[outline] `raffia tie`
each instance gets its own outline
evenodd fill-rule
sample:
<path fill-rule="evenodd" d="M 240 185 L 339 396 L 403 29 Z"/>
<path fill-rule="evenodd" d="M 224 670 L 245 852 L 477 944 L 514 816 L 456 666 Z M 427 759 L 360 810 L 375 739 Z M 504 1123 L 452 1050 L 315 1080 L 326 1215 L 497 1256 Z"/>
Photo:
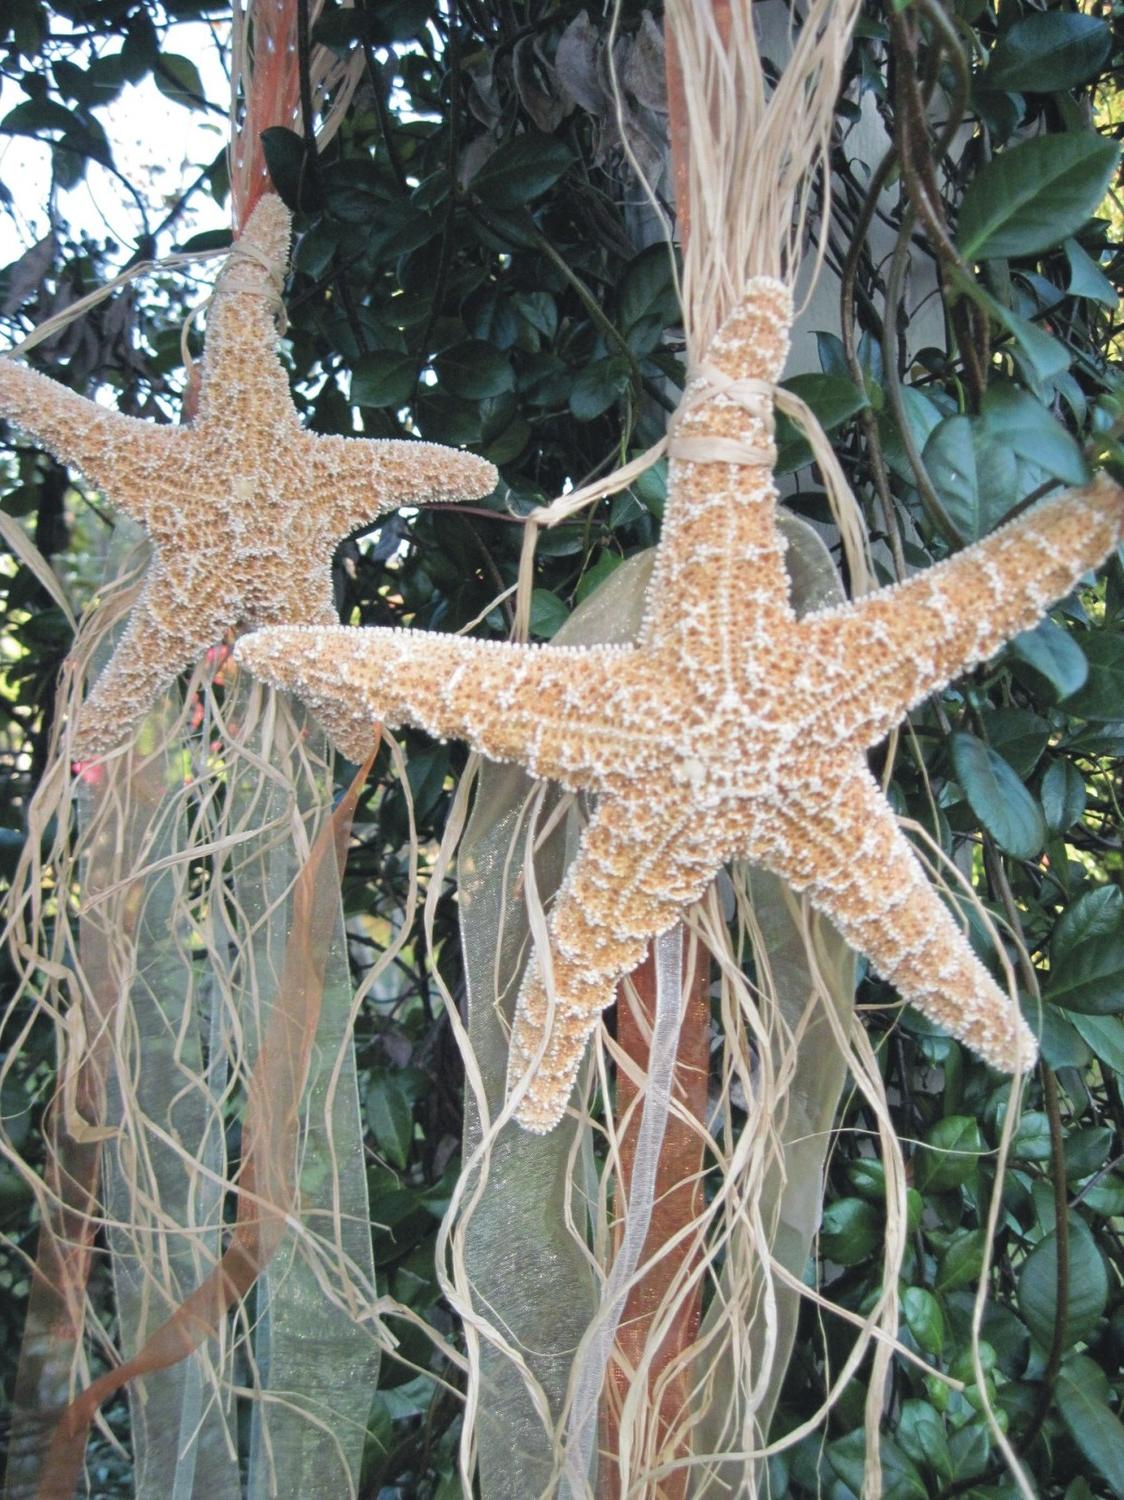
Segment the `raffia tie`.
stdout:
<path fill-rule="evenodd" d="M 775 429 L 775 409 L 783 392 L 775 383 L 755 377 L 734 378 L 705 362 L 691 371 L 683 398 L 670 420 L 665 450 L 670 457 L 687 462 L 704 463 L 718 462 L 772 468 L 776 462 Z M 707 435 L 692 436 L 681 432 L 683 421 L 709 403 L 719 399 L 740 407 L 764 426 L 767 442 L 759 446 L 741 439 Z"/>
<path fill-rule="evenodd" d="M 192 310 L 181 327 L 180 342 L 181 358 L 187 374 L 189 391 L 198 378 L 196 361 L 190 350 L 189 341 L 190 333 L 196 322 L 204 313 L 217 294 L 266 295 L 270 297 L 270 311 L 281 337 L 285 335 L 288 326 L 287 311 L 283 300 L 284 271 L 261 247 L 245 241 L 244 237 L 233 243 L 229 249 L 220 280 L 205 299 Z M 244 273 L 239 277 L 237 267 L 239 261 L 253 263 L 267 274 L 271 293 L 264 292 L 260 282 Z"/>

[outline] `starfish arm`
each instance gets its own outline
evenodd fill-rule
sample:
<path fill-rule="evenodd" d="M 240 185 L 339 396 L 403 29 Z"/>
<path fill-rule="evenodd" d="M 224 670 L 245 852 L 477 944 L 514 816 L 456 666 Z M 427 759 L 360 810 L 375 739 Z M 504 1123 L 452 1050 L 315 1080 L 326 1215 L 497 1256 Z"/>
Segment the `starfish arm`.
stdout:
<path fill-rule="evenodd" d="M 558 780 L 571 789 L 591 785 L 601 742 L 590 735 L 585 722 L 595 702 L 604 697 L 606 672 L 622 653 L 619 648 L 557 648 L 485 641 L 425 631 L 298 626 L 257 631 L 238 642 L 236 658 L 262 679 L 299 695 L 323 722 L 340 748 L 353 759 L 368 753 L 375 723 L 410 724 L 438 737 L 460 738 L 492 760 L 520 762 L 533 774 Z"/>
<path fill-rule="evenodd" d="M 181 671 L 193 665 L 203 651 L 221 635 L 221 624 L 209 632 L 207 619 L 196 620 L 190 634 L 185 634 L 183 618 L 174 611 L 160 608 L 162 574 L 157 569 L 139 599 L 111 659 L 99 675 L 81 710 L 74 750 L 78 758 L 104 754 L 130 739 L 143 718 Z"/>
<path fill-rule="evenodd" d="M 777 837 L 763 862 L 807 896 L 834 923 L 848 944 L 867 955 L 877 972 L 896 987 L 902 998 L 965 1043 L 996 1068 L 1009 1072 L 1025 1070 L 1036 1060 L 1036 1043 L 1020 1014 L 974 954 L 961 928 L 936 892 L 864 762 L 856 761 L 850 772 L 842 775 L 826 795 L 822 789 L 799 822 L 800 799 L 790 800 L 791 814 L 781 819 Z"/>
<path fill-rule="evenodd" d="M 739 648 L 762 624 L 792 621 L 783 537 L 776 530 L 772 383 L 779 379 L 788 349 L 793 300 L 787 288 L 771 278 L 754 278 L 744 297 L 712 339 L 699 371 L 693 373 L 669 434 L 668 492 L 659 551 L 647 598 L 641 640 L 655 644 L 678 640 L 688 652 L 694 642 L 717 659 L 713 668 L 723 689 L 741 677 Z"/>
<path fill-rule="evenodd" d="M 216 281 L 207 311 L 204 360 L 197 423 L 224 427 L 239 420 L 252 430 L 263 411 L 273 411 L 288 425 L 296 427 L 299 421 L 291 399 L 287 373 L 277 357 L 277 313 L 282 307 L 281 292 L 289 254 L 291 216 L 279 198 L 269 193 L 260 200 L 226 259 Z"/>
<path fill-rule="evenodd" d="M 322 499 L 324 517 L 332 538 L 342 537 L 396 508 L 433 502 L 467 500 L 485 496 L 494 489 L 498 475 L 492 464 L 472 454 L 424 441 L 386 440 L 325 436 L 310 438 L 314 493 Z"/>
<path fill-rule="evenodd" d="M 866 744 L 875 744 L 899 723 L 909 709 L 972 666 L 990 657 L 1009 637 L 1030 626 L 1089 569 L 1098 565 L 1124 533 L 1124 489 L 1103 475 L 1088 486 L 1043 503 L 963 551 L 906 581 L 846 606 L 808 617 L 797 627 L 808 661 L 817 664 L 823 683 L 824 710 L 835 736 L 859 734 Z"/>
<path fill-rule="evenodd" d="M 549 922 L 551 968 L 555 1003 L 552 1014 L 539 960 L 530 959 L 518 998 L 509 1058 L 508 1093 L 514 1089 L 545 1042 L 545 1050 L 516 1114 L 522 1126 L 541 1134 L 554 1128 L 563 1115 L 589 1038 L 599 1023 L 601 1012 L 614 1002 L 617 983 L 642 961 L 651 939 L 670 928 L 686 908 L 703 894 L 719 863 L 709 842 L 692 834 L 693 820 L 681 826 L 666 819 L 665 805 L 651 795 L 651 787 L 621 784 L 615 794 L 602 797 L 557 897 Z"/>
<path fill-rule="evenodd" d="M 153 430 L 147 423 L 107 409 L 15 360 L 0 357 L 0 413 L 64 463 L 78 469 L 92 485 L 107 491 L 116 506 L 140 521 L 144 517 L 140 498 L 132 499 L 126 477 L 141 464 Z"/>

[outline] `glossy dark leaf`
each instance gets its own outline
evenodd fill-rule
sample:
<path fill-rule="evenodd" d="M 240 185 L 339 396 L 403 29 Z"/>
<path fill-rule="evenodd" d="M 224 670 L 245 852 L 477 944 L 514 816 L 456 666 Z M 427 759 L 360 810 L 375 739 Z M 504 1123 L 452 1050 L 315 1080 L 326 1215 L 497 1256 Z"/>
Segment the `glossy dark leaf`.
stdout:
<path fill-rule="evenodd" d="M 471 180 L 470 189 L 490 206 L 499 209 L 513 209 L 521 207 L 545 193 L 565 172 L 573 160 L 573 153 L 560 139 L 529 132 L 504 144 L 489 158 Z"/>
<path fill-rule="evenodd" d="M 1046 826 L 1041 810 L 1009 764 L 989 746 L 970 733 L 960 732 L 951 736 L 950 747 L 954 771 L 972 810 L 1000 847 L 1019 858 L 1032 858 L 1040 852 L 1046 839 Z"/>
<path fill-rule="evenodd" d="M 1119 886 L 1105 886 L 1085 893 L 1065 911 L 1054 930 L 1050 948 L 1050 974 L 1045 997 L 1069 1010 L 1107 1016 L 1124 1010 L 1124 893 Z"/>
<path fill-rule="evenodd" d="M 864 1261 L 881 1241 L 883 1216 L 869 1201 L 855 1197 L 836 1200 L 825 1209 L 820 1232 L 820 1246 L 822 1254 L 828 1259 L 845 1266 L 857 1265 Z"/>
<path fill-rule="evenodd" d="M 1043 776 L 1040 791 L 1040 800 L 1048 827 L 1052 833 L 1063 833 L 1082 817 L 1086 806 L 1087 796 L 1084 777 L 1072 762 L 1059 758 L 1051 762 Z"/>
<path fill-rule="evenodd" d="M 1124 1020 L 1117 1016 L 1102 1016 L 1073 1012 L 1068 1014 L 1071 1023 L 1098 1059 L 1101 1065 L 1124 1077 Z"/>
<path fill-rule="evenodd" d="M 1088 676 L 1088 662 L 1076 637 L 1047 617 L 1038 626 L 1015 637 L 1009 648 L 1010 654 L 1027 669 L 1040 688 L 1044 688 L 1053 701 L 1063 701 L 1083 686 Z"/>
<path fill-rule="evenodd" d="M 195 64 L 187 57 L 162 51 L 153 69 L 153 80 L 158 88 L 167 98 L 192 110 L 206 108 L 206 96 L 200 75 Z"/>
<path fill-rule="evenodd" d="M 923 1193 L 947 1191 L 963 1184 L 975 1173 L 984 1144 L 977 1120 L 966 1116 L 949 1116 L 939 1122 L 928 1132 L 924 1143 L 916 1149 L 913 1160 L 915 1186 Z"/>
<path fill-rule="evenodd" d="M 1067 290 L 1070 294 L 1097 302 L 1109 308 L 1115 308 L 1119 301 L 1117 290 L 1099 265 L 1084 249 L 1077 240 L 1071 238 L 1064 243 L 1070 267 L 1070 277 Z"/>
<path fill-rule="evenodd" d="M 1113 722 L 1124 718 L 1124 636 L 1106 629 L 1080 637 L 1083 651 L 1088 663 L 1088 676 L 1085 685 L 1065 702 L 1066 711 L 1079 717 L 1098 721 Z"/>
<path fill-rule="evenodd" d="M 484 341 L 477 339 L 458 344 L 438 356 L 434 363 L 440 386 L 454 396 L 467 399 L 481 400 L 512 390 L 515 384 L 515 376 L 510 361 L 503 351 Z"/>
<path fill-rule="evenodd" d="M 580 372 L 574 380 L 569 396 L 569 407 L 576 420 L 583 422 L 592 420 L 607 411 L 627 389 L 630 378 L 630 365 L 623 356 L 617 355 L 595 361 Z"/>
<path fill-rule="evenodd" d="M 1070 1214 L 1068 1222 L 1069 1272 L 1065 1327 L 1065 1347 L 1070 1348 L 1090 1335 L 1096 1327 L 1107 1305 L 1109 1286 L 1105 1264 L 1088 1227 L 1076 1214 Z M 1053 1230 L 1034 1247 L 1019 1274 L 1017 1292 L 1019 1311 L 1034 1337 L 1043 1348 L 1049 1348 L 1054 1337 L 1057 1303 L 1057 1234 Z"/>
<path fill-rule="evenodd" d="M 1005 31 L 990 57 L 986 77 L 989 86 L 1002 90 L 1040 93 L 1071 88 L 1096 74 L 1111 48 L 1111 31 L 1103 20 L 1083 13 L 1057 10 L 1031 13 L 1022 17 Z"/>
<path fill-rule="evenodd" d="M 1107 1384 L 1099 1367 L 1090 1358 L 1079 1356 L 1066 1362 L 1059 1373 L 1056 1392 L 1058 1409 L 1071 1437 L 1083 1456 L 1104 1478 L 1114 1494 L 1124 1493 L 1124 1425 L 1107 1404 Z"/>
<path fill-rule="evenodd" d="M 976 260 L 1025 256 L 1051 248 L 1082 227 L 1104 196 L 1118 157 L 1116 144 L 1089 131 L 1045 135 L 1020 143 L 998 154 L 975 175 L 962 203 L 956 243 L 965 259 Z"/>
<path fill-rule="evenodd" d="M 672 262 L 666 246 L 662 244 L 656 244 L 642 251 L 625 270 L 620 289 L 619 316 L 622 329 L 629 330 L 645 318 L 656 318 L 662 327 L 675 321 L 678 313 L 678 300 L 672 270 Z"/>
<path fill-rule="evenodd" d="M 417 374 L 417 362 L 413 356 L 390 350 L 377 350 L 361 357 L 353 368 L 351 384 L 351 398 L 354 404 L 373 407 L 399 407 L 409 400 L 414 390 Z"/>
<path fill-rule="evenodd" d="M 943 1350 L 946 1337 L 945 1319 L 938 1299 L 926 1288 L 913 1286 L 906 1289 L 902 1296 L 902 1310 L 907 1327 L 921 1349 L 931 1356 L 939 1358 Z"/>
<path fill-rule="evenodd" d="M 928 1500 L 929 1491 L 913 1461 L 891 1440 L 883 1438 L 879 1446 L 883 1473 L 882 1500 Z M 863 1480 L 866 1469 L 866 1435 L 859 1429 L 828 1444 L 826 1452 L 831 1468 L 855 1496 L 864 1489 Z"/>
<path fill-rule="evenodd" d="M 850 379 L 840 375 L 811 373 L 788 378 L 783 384 L 809 406 L 825 432 L 832 432 L 858 412 L 870 404 L 866 393 Z M 795 424 L 782 414 L 777 421 L 777 472 L 783 474 L 804 466 L 812 460 L 811 449 Z"/>
<path fill-rule="evenodd" d="M 929 1402 L 916 1399 L 908 1399 L 903 1402 L 897 1428 L 897 1440 L 905 1454 L 922 1469 L 931 1469 L 943 1481 L 948 1482 L 953 1476 L 953 1460 L 944 1419 Z"/>

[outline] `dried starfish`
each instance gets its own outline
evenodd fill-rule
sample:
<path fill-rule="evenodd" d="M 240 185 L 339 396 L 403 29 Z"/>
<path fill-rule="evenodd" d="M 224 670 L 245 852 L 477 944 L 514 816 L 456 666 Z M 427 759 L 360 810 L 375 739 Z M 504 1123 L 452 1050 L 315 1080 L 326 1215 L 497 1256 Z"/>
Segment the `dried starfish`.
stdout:
<path fill-rule="evenodd" d="M 641 634 L 636 647 L 563 648 L 484 642 L 411 631 L 277 628 L 246 637 L 236 653 L 254 671 L 346 721 L 351 752 L 370 742 L 370 721 L 410 722 L 436 735 L 462 738 L 490 759 L 519 762 L 534 775 L 597 794 L 596 809 L 550 915 L 552 984 L 544 984 L 540 954 L 528 964 L 517 1006 L 509 1078 L 512 1087 L 542 1053 L 517 1113 L 524 1126 L 546 1132 L 561 1118 L 588 1038 L 621 977 L 637 966 L 651 938 L 670 927 L 728 859 L 744 856 L 772 870 L 809 898 L 906 998 L 1001 1069 L 1026 1068 L 1036 1055 L 1032 1033 L 975 956 L 908 844 L 867 767 L 865 755 L 911 708 L 1029 624 L 1109 551 L 1124 529 L 1124 491 L 1104 478 L 1029 511 L 984 540 L 902 584 L 797 620 L 790 604 L 772 473 L 772 389 L 787 355 L 792 299 L 782 283 L 760 277 L 718 334 L 688 389 L 672 434 L 668 508 Z"/>
<path fill-rule="evenodd" d="M 153 548 L 143 589 L 117 648 L 83 707 L 76 741 L 82 754 L 102 753 L 125 740 L 167 684 L 233 627 L 336 622 L 329 562 L 339 539 L 398 506 L 484 495 L 495 485 L 495 469 L 480 458 L 428 443 L 322 436 L 303 431 L 276 348 L 275 312 L 288 257 L 291 216 L 277 197 L 270 195 L 260 201 L 219 275 L 207 318 L 206 355 L 197 417 L 188 427 L 157 426 L 110 411 L 11 359 L 0 359 L 0 412 L 106 493 L 116 508 L 142 525 Z"/>

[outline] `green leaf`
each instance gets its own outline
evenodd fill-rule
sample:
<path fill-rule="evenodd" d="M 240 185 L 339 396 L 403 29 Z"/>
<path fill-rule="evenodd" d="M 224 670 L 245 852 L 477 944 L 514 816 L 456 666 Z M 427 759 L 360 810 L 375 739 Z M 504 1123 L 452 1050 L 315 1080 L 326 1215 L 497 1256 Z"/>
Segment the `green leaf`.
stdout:
<path fill-rule="evenodd" d="M 295 212 L 301 210 L 310 211 L 320 206 L 320 196 L 317 192 L 315 174 L 309 170 L 306 144 L 303 137 L 287 127 L 273 126 L 261 131 L 261 140 L 267 166 L 272 183 L 285 205 Z"/>
<path fill-rule="evenodd" d="M 188 58 L 177 54 L 161 53 L 156 62 L 153 73 L 153 80 L 157 88 L 170 100 L 192 110 L 206 108 L 206 96 L 199 73 L 194 63 Z"/>
<path fill-rule="evenodd" d="M 947 1481 L 951 1477 L 953 1467 L 944 1420 L 929 1402 L 916 1399 L 907 1399 L 902 1404 L 896 1430 L 897 1441 L 908 1457 L 920 1466 L 933 1469 L 940 1479 Z"/>
<path fill-rule="evenodd" d="M 1063 1500 L 1097 1500 L 1086 1479 L 1080 1476 L 1070 1482 L 1065 1491 Z"/>
<path fill-rule="evenodd" d="M 1067 1014 L 1070 1022 L 1103 1065 L 1124 1077 L 1124 1022 L 1118 1016 L 1099 1016 L 1073 1012 Z"/>
<path fill-rule="evenodd" d="M 1014 92 L 1043 93 L 1069 89 L 1095 75 L 1109 53 L 1112 32 L 1104 21 L 1081 13 L 1060 11 L 1046 11 L 1026 15 L 1007 30 L 992 51 L 986 74 L 987 87 Z"/>
<path fill-rule="evenodd" d="M 1049 722 L 1040 716 L 1025 709 L 1003 708 L 983 713 L 983 722 L 988 742 L 1023 780 L 1029 777 L 1039 761 L 1049 741 L 1052 732 Z"/>
<path fill-rule="evenodd" d="M 445 351 L 435 359 L 434 365 L 441 387 L 456 398 L 482 400 L 515 389 L 515 375 L 509 359 L 501 350 L 486 342 L 474 339 L 462 342 Z"/>
<path fill-rule="evenodd" d="M 881 1242 L 883 1234 L 882 1214 L 868 1201 L 854 1197 L 847 1197 L 831 1202 L 824 1211 L 820 1233 L 820 1249 L 825 1258 L 843 1266 L 857 1265 L 865 1261 Z"/>
<path fill-rule="evenodd" d="M 1057 702 L 1065 699 L 1083 686 L 1088 676 L 1088 662 L 1075 636 L 1047 616 L 1034 628 L 1015 637 L 1008 647 L 1008 652 L 1026 667 L 1037 685 L 1044 685 L 1051 700 Z"/>
<path fill-rule="evenodd" d="M 1059 1373 L 1055 1395 L 1059 1412 L 1074 1442 L 1086 1460 L 1095 1467 L 1116 1495 L 1124 1494 L 1124 1425 L 1107 1405 L 1099 1388 L 1104 1380 L 1101 1372 L 1091 1359 L 1079 1356 L 1064 1363 Z"/>
<path fill-rule="evenodd" d="M 1104 722 L 1114 722 L 1124 717 L 1124 636 L 1105 630 L 1081 636 L 1081 644 L 1088 663 L 1088 678 L 1084 687 L 1065 703 L 1066 712 L 1082 718 Z"/>
<path fill-rule="evenodd" d="M 935 1296 L 925 1288 L 913 1286 L 906 1289 L 902 1298 L 902 1310 L 908 1329 L 918 1345 L 924 1352 L 936 1358 L 942 1354 L 945 1340 L 945 1320 L 940 1304 Z"/>
<path fill-rule="evenodd" d="M 414 391 L 417 375 L 417 364 L 414 356 L 391 350 L 376 350 L 361 357 L 353 368 L 351 382 L 351 401 L 358 405 L 380 408 L 385 407 L 400 407 L 409 401 Z"/>
<path fill-rule="evenodd" d="M 810 373 L 789 378 L 783 382 L 784 388 L 793 392 L 809 406 L 826 433 L 833 431 L 870 403 L 866 393 L 850 379 L 839 375 Z M 778 454 L 775 472 L 780 474 L 792 472 L 810 462 L 812 458 L 811 449 L 795 424 L 783 414 L 778 414 L 776 437 Z"/>
<path fill-rule="evenodd" d="M 379 4 L 366 9 L 364 13 L 368 21 L 372 41 L 379 45 L 387 46 L 397 42 L 414 38 L 426 29 L 433 14 L 432 0 L 379 0 Z"/>
<path fill-rule="evenodd" d="M 1012 1141 L 1011 1154 L 1017 1160 L 1045 1162 L 1051 1157 L 1051 1140 L 1048 1117 L 1041 1111 L 1025 1111 L 1019 1118 Z"/>
<path fill-rule="evenodd" d="M 1089 1049 L 1068 1018 L 1069 1013 L 1056 1006 L 1033 1004 L 1025 1000 L 1022 1004 L 1024 1017 L 1037 1037 L 1042 1056 L 1048 1065 L 1056 1070 L 1065 1067 L 1086 1067 L 1091 1059 Z"/>
<path fill-rule="evenodd" d="M 906 385 L 901 391 L 901 400 L 905 421 L 918 452 L 923 453 L 929 437 L 944 415 L 940 407 L 922 392 Z M 909 484 L 915 484 L 915 475 L 906 450 L 899 424 L 888 408 L 878 414 L 878 425 L 887 463 L 895 474 Z"/>
<path fill-rule="evenodd" d="M 959 414 L 942 419 L 932 431 L 923 451 L 924 464 L 953 523 L 965 538 L 974 542 L 992 530 L 1018 501 L 1018 474 L 1014 456 L 1007 450 L 992 443 L 979 427 L 978 420 Z"/>
<path fill-rule="evenodd" d="M 345 51 L 356 41 L 372 40 L 366 12 L 354 9 L 346 10 L 335 8 L 326 11 L 318 18 L 311 31 L 311 40 L 317 44 Z"/>
<path fill-rule="evenodd" d="M 958 1187 L 969 1179 L 976 1170 L 979 1155 L 985 1148 L 977 1121 L 973 1117 L 952 1115 L 937 1122 L 928 1132 L 924 1143 L 918 1146 L 914 1156 L 914 1183 L 922 1193 L 945 1191 Z"/>
<path fill-rule="evenodd" d="M 870 404 L 865 391 L 848 378 L 836 375 L 810 373 L 791 377 L 783 382 L 783 386 L 806 403 L 811 409 L 826 432 L 834 430 L 855 414 Z"/>
<path fill-rule="evenodd" d="M 940 1258 L 934 1289 L 939 1293 L 973 1284 L 978 1278 L 983 1265 L 984 1237 L 983 1231 L 976 1229 L 963 1229 L 955 1233 Z"/>
<path fill-rule="evenodd" d="M 1046 840 L 1047 830 L 1041 810 L 1009 764 L 993 749 L 971 734 L 959 731 L 951 737 L 950 746 L 953 768 L 969 804 L 981 824 L 1003 849 L 1017 858 L 1030 859 L 1038 854 Z"/>
<path fill-rule="evenodd" d="M 443 794 L 445 781 L 449 770 L 450 753 L 448 744 L 436 743 L 411 753 L 407 767 L 407 775 L 414 804 L 415 817 L 420 821 L 425 819 L 433 810 Z"/>
<path fill-rule="evenodd" d="M 558 308 L 554 297 L 548 291 L 528 291 L 516 293 L 511 300 L 513 306 L 533 329 L 547 339 L 553 339 L 558 329 Z"/>
<path fill-rule="evenodd" d="M 883 1472 L 882 1500 L 927 1500 L 929 1491 L 913 1461 L 890 1439 L 882 1437 L 879 1447 Z M 866 1468 L 866 1436 L 861 1428 L 827 1445 L 826 1454 L 832 1469 L 855 1496 L 863 1492 Z"/>
<path fill-rule="evenodd" d="M 1067 290 L 1069 294 L 1097 302 L 1109 308 L 1115 308 L 1119 300 L 1118 293 L 1110 280 L 1075 238 L 1065 240 L 1065 248 L 1070 267 L 1070 278 Z"/>
<path fill-rule="evenodd" d="M 547 191 L 562 176 L 573 160 L 573 154 L 561 140 L 530 131 L 499 147 L 483 164 L 469 184 L 472 191 L 493 208 L 512 209 L 521 207 Z"/>
<path fill-rule="evenodd" d="M 1049 765 L 1043 777 L 1040 790 L 1040 799 L 1047 825 L 1051 832 L 1058 834 L 1063 833 L 1081 819 L 1085 811 L 1087 795 L 1084 777 L 1071 761 L 1056 758 Z"/>
<path fill-rule="evenodd" d="M 1107 1269 L 1091 1233 L 1082 1219 L 1072 1214 L 1068 1218 L 1069 1234 L 1068 1295 L 1064 1347 L 1070 1348 L 1090 1335 L 1096 1328 L 1107 1304 L 1109 1288 Z M 1017 1300 L 1020 1313 L 1034 1337 L 1045 1350 L 1050 1347 L 1054 1336 L 1057 1302 L 1057 1234 L 1055 1229 L 1038 1242 L 1022 1267 L 1017 1284 Z"/>
<path fill-rule="evenodd" d="M 982 401 L 980 428 L 992 442 L 1009 447 L 1014 454 L 1043 473 L 1069 484 L 1078 485 L 1087 482 L 1090 476 L 1080 445 L 1046 406 L 1032 395 L 1009 381 L 1001 380 L 992 383 Z"/>
<path fill-rule="evenodd" d="M 621 564 L 623 560 L 618 553 L 605 551 L 595 564 L 584 572 L 575 591 L 576 601 L 580 602 L 599 587 Z"/>
<path fill-rule="evenodd" d="M 414 1133 L 413 1109 L 419 1090 L 418 1076 L 405 1070 L 385 1069 L 375 1073 L 366 1092 L 366 1112 L 369 1125 L 379 1150 L 394 1167 L 404 1168 L 407 1164 Z"/>
<path fill-rule="evenodd" d="M 1088 1211 L 1101 1217 L 1117 1220 L 1124 1212 L 1124 1178 L 1118 1173 L 1112 1172 L 1102 1175 L 1081 1190 L 1080 1201 Z"/>
<path fill-rule="evenodd" d="M 662 242 L 649 246 L 630 262 L 621 281 L 619 300 L 619 324 L 627 332 L 645 319 L 655 319 L 662 329 L 675 321 L 680 313 L 668 246 Z"/>
<path fill-rule="evenodd" d="M 539 637 L 551 638 L 569 617 L 569 612 L 563 602 L 547 589 L 537 588 L 532 591 L 530 623 L 532 633 Z"/>
<path fill-rule="evenodd" d="M 957 266 L 951 266 L 948 273 L 951 285 L 982 307 L 992 319 L 1011 334 L 1034 379 L 1044 382 L 1063 375 L 1070 363 L 1070 353 L 1060 341 L 1019 315 L 990 293 L 973 277 L 963 275 Z"/>
<path fill-rule="evenodd" d="M 34 135 L 43 130 L 61 130 L 68 133 L 79 122 L 76 113 L 58 102 L 48 99 L 33 99 L 17 105 L 0 121 L 0 132 L 24 135 Z"/>
<path fill-rule="evenodd" d="M 1089 131 L 1038 136 L 995 155 L 973 178 L 961 206 L 957 245 L 966 260 L 980 260 L 1025 256 L 1049 249 L 1075 232 L 1086 222 L 1103 198 L 1119 155 L 1116 144 Z"/>
<path fill-rule="evenodd" d="M 1050 975 L 1045 997 L 1053 1003 L 1074 1011 L 1096 1015 L 1108 1015 L 1124 1010 L 1124 892 L 1118 886 L 1106 886 L 1085 893 L 1064 912 L 1053 932 L 1050 947 Z"/>
<path fill-rule="evenodd" d="M 991 1439 L 989 1430 L 985 1422 L 979 1420 L 967 1424 L 952 1435 L 950 1446 L 953 1476 L 957 1483 L 981 1476 L 987 1467 L 990 1455 Z"/>
<path fill-rule="evenodd" d="M 1069 1132 L 1065 1138 L 1064 1147 L 1067 1180 L 1072 1182 L 1082 1180 L 1104 1167 L 1112 1152 L 1113 1132 L 1109 1126 L 1086 1126 Z"/>
<path fill-rule="evenodd" d="M 583 422 L 593 420 L 613 405 L 627 388 L 631 377 L 631 367 L 624 355 L 615 355 L 595 361 L 584 369 L 575 379 L 569 395 L 569 408 L 576 420 Z"/>

